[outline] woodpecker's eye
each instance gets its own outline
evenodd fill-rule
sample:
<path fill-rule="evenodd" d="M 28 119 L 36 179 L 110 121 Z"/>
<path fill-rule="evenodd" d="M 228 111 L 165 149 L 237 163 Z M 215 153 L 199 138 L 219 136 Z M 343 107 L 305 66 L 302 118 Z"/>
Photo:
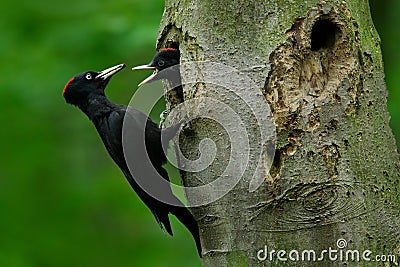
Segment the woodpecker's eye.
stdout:
<path fill-rule="evenodd" d="M 89 73 L 88 72 L 85 76 L 86 80 L 91 80 L 92 79 L 92 75 Z"/>
<path fill-rule="evenodd" d="M 165 63 L 163 60 L 159 60 L 157 64 L 158 64 L 159 67 L 163 67 L 165 64 Z"/>

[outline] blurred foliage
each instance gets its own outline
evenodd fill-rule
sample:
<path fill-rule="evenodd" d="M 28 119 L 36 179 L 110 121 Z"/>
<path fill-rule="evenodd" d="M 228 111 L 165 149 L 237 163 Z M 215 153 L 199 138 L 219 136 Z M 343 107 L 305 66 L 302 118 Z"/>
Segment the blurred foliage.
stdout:
<path fill-rule="evenodd" d="M 400 78 L 400 51 L 399 47 L 400 41 L 400 36 L 399 32 L 400 24 L 398 17 L 400 13 L 400 1 L 396 0 L 369 0 L 373 19 L 376 28 L 381 38 L 381 44 L 385 69 L 386 83 L 389 92 L 388 103 L 388 109 L 391 116 L 391 120 L 390 125 L 396 137 L 398 149 L 400 146 Z"/>
<path fill-rule="evenodd" d="M 54 266 L 119 266 L 200 266 L 194 242 L 186 229 L 171 216 L 175 236 L 172 238 L 162 232 L 152 215 L 136 196 L 121 173 L 108 156 L 94 128 L 85 116 L 76 108 L 66 104 L 61 94 L 63 87 L 70 77 L 84 70 L 98 70 L 123 62 L 130 66 L 148 63 L 155 52 L 155 42 L 164 4 L 162 0 L 137 1 L 133 0 L 103 1 L 94 0 L 44 1 L 15 0 L 2 3 L 0 55 L 1 60 L 0 99 L 2 128 L 0 134 L 2 153 L 0 172 L 0 210 L 2 215 L 0 221 L 0 267 Z M 149 71 L 132 72 L 127 69 L 114 78 L 107 89 L 109 97 L 119 103 L 127 103 L 140 81 L 149 75 Z"/>
<path fill-rule="evenodd" d="M 0 99 L 2 128 L 0 132 L 1 151 L 0 172 L 0 266 L 10 267 L 51 266 L 119 266 L 200 266 L 193 241 L 189 233 L 171 216 L 175 235 L 173 239 L 162 233 L 149 211 L 138 199 L 107 154 L 94 128 L 83 114 L 74 107 L 66 105 L 61 95 L 62 88 L 69 78 L 79 72 L 91 69 L 98 70 L 123 62 L 130 66 L 149 62 L 155 52 L 155 43 L 159 23 L 163 9 L 163 0 L 129 0 L 105 1 L 101 0 L 39 1 L 15 0 L 2 3 L 0 55 Z M 398 46 L 399 33 L 395 32 L 400 22 L 394 17 L 400 12 L 399 0 L 371 0 L 374 20 L 381 35 L 386 69 L 386 78 L 389 91 L 389 109 L 392 115 L 391 123 L 396 135 L 400 136 L 400 123 L 399 90 L 400 56 Z M 119 74 L 117 79 L 112 80 L 107 90 L 108 97 L 119 103 L 128 103 L 139 81 L 150 73 L 124 71 Z"/>

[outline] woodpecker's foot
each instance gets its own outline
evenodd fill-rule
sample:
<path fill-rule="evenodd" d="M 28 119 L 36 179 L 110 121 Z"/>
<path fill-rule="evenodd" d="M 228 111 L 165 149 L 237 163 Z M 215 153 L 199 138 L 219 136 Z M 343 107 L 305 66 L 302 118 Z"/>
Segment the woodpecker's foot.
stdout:
<path fill-rule="evenodd" d="M 159 118 L 160 116 L 160 118 L 159 128 L 163 128 L 161 129 L 165 128 L 165 122 L 168 115 L 168 114 L 167 110 L 163 110 L 165 111 L 161 112 Z"/>

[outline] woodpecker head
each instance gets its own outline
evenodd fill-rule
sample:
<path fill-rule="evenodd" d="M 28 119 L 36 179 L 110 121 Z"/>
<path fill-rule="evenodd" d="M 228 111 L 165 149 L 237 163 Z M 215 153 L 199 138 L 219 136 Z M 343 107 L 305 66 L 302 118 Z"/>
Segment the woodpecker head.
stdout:
<path fill-rule="evenodd" d="M 104 95 L 105 88 L 110 80 L 112 76 L 124 68 L 126 64 L 121 64 L 111 67 L 99 72 L 91 71 L 84 72 L 77 75 L 70 79 L 65 86 L 62 93 L 67 103 L 77 105 L 82 102 L 87 101 L 88 96 L 93 94 L 96 95 Z"/>
<path fill-rule="evenodd" d="M 178 50 L 173 48 L 165 48 L 160 50 L 149 64 L 138 66 L 131 69 L 135 70 L 142 69 L 154 70 L 153 74 L 144 80 L 138 85 L 139 87 L 146 83 L 149 83 L 157 80 L 164 79 L 170 79 L 170 75 L 179 75 L 179 73 L 176 73 L 160 72 L 167 69 L 175 65 L 178 65 L 180 61 L 180 55 Z M 174 68 L 175 72 L 178 68 Z"/>

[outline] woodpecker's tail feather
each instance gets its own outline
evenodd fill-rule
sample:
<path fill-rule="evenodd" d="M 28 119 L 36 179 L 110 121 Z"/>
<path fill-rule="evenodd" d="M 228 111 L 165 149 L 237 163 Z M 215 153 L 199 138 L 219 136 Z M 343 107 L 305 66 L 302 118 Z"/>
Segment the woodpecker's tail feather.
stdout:
<path fill-rule="evenodd" d="M 202 250 L 200 241 L 199 230 L 197 222 L 189 210 L 173 193 L 168 183 L 166 187 L 164 183 L 159 184 L 155 183 L 153 187 L 159 195 L 166 199 L 168 203 L 162 201 L 148 195 L 144 193 L 140 196 L 150 209 L 155 217 L 161 228 L 166 230 L 172 237 L 173 234 L 168 215 L 170 213 L 177 217 L 178 220 L 189 230 L 193 237 L 195 241 L 197 247 L 198 253 L 201 258 L 202 254 Z M 169 181 L 168 173 L 164 168 L 160 167 L 158 168 L 156 167 L 158 174 L 162 176 L 165 180 Z"/>
<path fill-rule="evenodd" d="M 189 209 L 183 206 L 171 206 L 170 213 L 177 217 L 178 220 L 189 230 L 193 237 L 195 241 L 198 253 L 201 258 L 202 256 L 202 249 L 200 239 L 198 223 L 197 222 L 189 210 Z"/>
<path fill-rule="evenodd" d="M 169 235 L 173 236 L 173 234 L 169 218 L 167 213 L 170 213 L 177 217 L 177 218 L 189 231 L 194 238 L 199 256 L 202 257 L 202 250 L 200 241 L 199 230 L 197 222 L 194 218 L 190 211 L 181 203 L 182 206 L 178 206 L 166 204 L 161 204 L 160 202 L 159 207 L 165 206 L 161 209 L 157 208 L 158 209 L 151 209 L 151 210 L 159 225 L 162 230 L 167 232 Z M 180 202 L 177 198 L 176 200 Z"/>
<path fill-rule="evenodd" d="M 165 230 L 169 235 L 173 236 L 173 234 L 171 226 L 168 215 L 168 213 L 162 212 L 157 211 L 152 209 L 151 211 L 156 219 L 156 220 L 160 227 L 164 232 L 165 234 Z"/>

